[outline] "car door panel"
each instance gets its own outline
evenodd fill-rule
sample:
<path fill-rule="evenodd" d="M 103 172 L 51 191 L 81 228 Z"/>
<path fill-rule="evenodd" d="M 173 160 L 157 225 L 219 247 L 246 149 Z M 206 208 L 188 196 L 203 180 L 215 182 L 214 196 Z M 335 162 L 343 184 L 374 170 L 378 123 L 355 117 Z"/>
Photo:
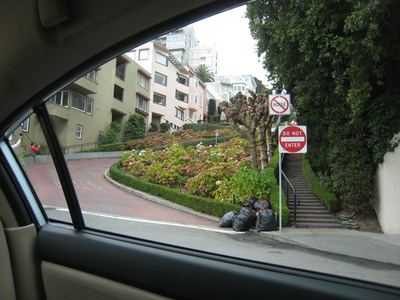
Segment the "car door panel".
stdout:
<path fill-rule="evenodd" d="M 43 261 L 78 270 L 157 294 L 176 299 L 247 299 L 260 297 L 260 288 L 270 296 L 282 297 L 286 300 L 290 297 L 318 297 L 322 299 L 341 299 L 345 295 L 352 299 L 376 299 L 380 293 L 384 293 L 387 299 L 399 297 L 395 289 L 347 279 L 243 260 L 213 254 L 123 237 L 113 236 L 98 232 L 92 232 L 87 230 L 79 231 L 64 226 L 46 225 L 39 231 L 38 238 L 39 255 Z M 44 269 L 44 277 L 49 277 L 48 269 Z M 72 289 L 81 288 L 71 285 Z M 87 280 L 95 280 L 96 277 Z"/>

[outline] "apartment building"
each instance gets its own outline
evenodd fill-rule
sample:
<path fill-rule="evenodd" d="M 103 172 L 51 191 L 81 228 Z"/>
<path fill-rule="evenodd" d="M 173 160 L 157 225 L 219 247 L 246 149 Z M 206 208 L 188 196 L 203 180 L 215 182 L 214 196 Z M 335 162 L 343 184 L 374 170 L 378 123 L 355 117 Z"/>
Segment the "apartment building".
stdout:
<path fill-rule="evenodd" d="M 228 84 L 232 86 L 232 90 L 231 91 L 233 95 L 236 95 L 239 91 L 248 96 L 249 95 L 249 91 L 254 91 L 255 93 L 257 85 L 252 75 L 221 75 L 223 76 L 218 76 L 215 78 L 215 82 L 223 84 L 228 85 Z"/>
<path fill-rule="evenodd" d="M 51 98 L 47 103 L 47 109 L 56 129 L 56 133 L 62 146 L 66 148 L 68 152 L 75 152 L 94 147 L 99 135 L 104 134 L 109 128 L 110 123 L 114 121 L 118 123 L 122 129 L 118 137 L 123 137 L 126 122 L 131 114 L 143 115 L 148 125 L 151 75 L 126 55 L 121 55 L 114 59 L 90 72 L 78 80 L 67 86 Z M 24 133 L 23 143 L 21 150 L 29 150 L 30 142 L 34 142 L 43 146 L 44 140 L 43 134 L 36 116 L 32 116 L 25 120 L 20 130 Z M 18 135 L 16 131 L 14 138 Z"/>
<path fill-rule="evenodd" d="M 179 28 L 157 38 L 156 41 L 164 45 L 177 60 L 179 62 L 184 65 L 189 65 L 189 50 L 193 47 L 197 46 L 198 42 L 195 36 L 195 32 L 193 26 L 184 26 L 186 27 Z"/>
<path fill-rule="evenodd" d="M 200 65 L 205 65 L 214 75 L 214 77 L 217 77 L 219 73 L 218 71 L 219 65 L 219 59 L 218 54 L 215 48 L 216 47 L 212 47 L 204 45 L 199 45 L 192 47 L 189 51 L 190 55 L 189 64 L 194 69 Z"/>
<path fill-rule="evenodd" d="M 140 66 L 149 71 L 153 79 L 150 89 L 151 100 L 149 104 L 150 115 L 148 121 L 156 123 L 158 126 L 162 123 L 169 123 L 173 130 L 181 129 L 185 123 L 196 122 L 203 119 L 206 110 L 204 106 L 206 102 L 205 97 L 205 90 L 206 86 L 198 79 L 190 67 L 182 65 L 170 51 L 161 43 L 157 41 L 153 41 L 140 46 L 130 51 L 128 55 L 137 62 Z"/>

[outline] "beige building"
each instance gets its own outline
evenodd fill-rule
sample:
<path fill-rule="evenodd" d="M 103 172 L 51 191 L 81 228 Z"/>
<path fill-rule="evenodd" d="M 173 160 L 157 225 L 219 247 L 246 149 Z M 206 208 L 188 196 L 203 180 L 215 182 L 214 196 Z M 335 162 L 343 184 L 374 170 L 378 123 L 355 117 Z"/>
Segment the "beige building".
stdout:
<path fill-rule="evenodd" d="M 151 75 L 126 55 L 121 55 L 87 74 L 73 83 L 67 86 L 48 101 L 47 106 L 50 115 L 55 127 L 61 146 L 65 148 L 68 153 L 81 151 L 85 149 L 96 148 L 99 134 L 104 134 L 109 128 L 111 122 L 115 121 L 121 126 L 120 139 L 124 136 L 126 122 L 131 114 L 139 114 L 145 118 L 145 124 L 148 124 Z M 32 114 L 23 124 L 20 129 L 14 133 L 11 144 L 15 142 L 21 130 L 24 134 L 23 142 L 17 151 L 29 151 L 30 143 L 34 142 L 45 148 L 43 135 L 36 116 Z"/>
<path fill-rule="evenodd" d="M 130 51 L 129 56 L 136 61 L 145 69 L 149 71 L 153 79 L 150 89 L 151 98 L 149 111 L 151 115 L 147 121 L 156 123 L 158 126 L 162 123 L 169 123 L 173 130 L 178 130 L 182 128 L 185 123 L 192 123 L 202 120 L 206 111 L 205 105 L 205 85 L 198 79 L 193 71 L 188 67 L 183 66 L 170 52 L 161 42 L 149 42 Z"/>

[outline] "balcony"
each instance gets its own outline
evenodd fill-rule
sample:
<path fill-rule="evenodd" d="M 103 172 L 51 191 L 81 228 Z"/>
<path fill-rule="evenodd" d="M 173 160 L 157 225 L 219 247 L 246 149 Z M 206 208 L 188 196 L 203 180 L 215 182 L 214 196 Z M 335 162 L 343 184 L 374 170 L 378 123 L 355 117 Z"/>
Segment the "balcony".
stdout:
<path fill-rule="evenodd" d="M 85 77 L 82 77 L 70 85 L 72 90 L 84 95 L 93 94 L 97 94 L 98 92 L 98 83 L 89 79 Z"/>

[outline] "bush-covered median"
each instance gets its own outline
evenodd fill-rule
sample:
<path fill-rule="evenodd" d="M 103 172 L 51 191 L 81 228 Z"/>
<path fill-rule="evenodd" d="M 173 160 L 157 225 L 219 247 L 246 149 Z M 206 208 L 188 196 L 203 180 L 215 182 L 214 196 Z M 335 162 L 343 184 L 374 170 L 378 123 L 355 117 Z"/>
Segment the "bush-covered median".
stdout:
<path fill-rule="evenodd" d="M 120 164 L 113 165 L 109 171 L 110 178 L 128 187 L 154 195 L 206 214 L 221 217 L 226 213 L 234 210 L 239 211 L 244 197 L 253 196 L 260 198 L 269 198 L 273 210 L 279 214 L 279 187 L 275 175 L 277 170 L 279 155 L 275 155 L 268 168 L 263 172 L 250 172 L 247 168 L 249 160 L 241 157 L 241 141 L 232 140 L 227 146 L 213 147 L 207 147 L 200 145 L 197 149 L 192 145 L 186 148 L 181 145 L 175 145 L 164 151 L 155 151 L 148 149 L 141 153 L 127 152 L 121 159 Z M 249 184 L 243 186 L 243 193 L 236 191 L 229 179 L 238 174 Z M 285 197 L 283 194 L 282 221 L 283 226 L 288 225 L 290 212 L 286 204 Z M 199 166 L 193 162 L 202 158 L 206 158 Z M 190 179 L 184 176 L 185 175 L 195 175 Z M 155 183 L 156 179 L 160 180 L 164 184 Z"/>

